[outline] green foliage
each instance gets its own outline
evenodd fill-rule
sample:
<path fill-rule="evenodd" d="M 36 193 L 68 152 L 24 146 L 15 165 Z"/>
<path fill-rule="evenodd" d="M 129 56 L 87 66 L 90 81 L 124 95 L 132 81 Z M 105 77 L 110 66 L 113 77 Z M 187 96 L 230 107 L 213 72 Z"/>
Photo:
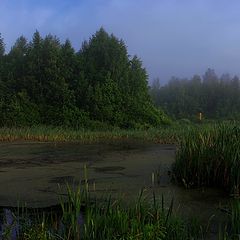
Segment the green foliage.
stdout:
<path fill-rule="evenodd" d="M 127 54 L 127 50 L 125 44 L 112 35 L 110 36 L 101 28 L 89 41 L 84 43 L 79 55 L 80 61 L 83 66 L 84 77 L 89 80 L 85 90 L 86 96 L 84 100 L 85 106 L 83 106 L 90 114 L 93 119 L 119 126 L 126 127 L 135 127 L 135 125 L 143 125 L 148 124 L 154 126 L 163 123 L 162 118 L 164 115 L 157 111 L 154 107 L 149 97 L 147 83 L 147 75 L 145 69 L 143 69 L 141 61 L 135 56 L 130 60 Z"/>
<path fill-rule="evenodd" d="M 31 102 L 29 98 L 26 94 L 26 92 L 22 91 L 24 92 L 20 92 L 16 95 L 11 96 L 11 98 L 6 98 L 4 102 L 3 100 L 0 104 L 0 122 L 1 126 L 24 126 L 35 125 L 39 124 L 40 118 L 38 110 L 37 111 L 38 108 L 35 104 Z"/>
<path fill-rule="evenodd" d="M 58 38 L 49 34 L 43 39 L 37 30 L 30 43 L 22 36 L 17 40 L 9 53 L 4 55 L 4 43 L 0 35 L 0 99 L 1 117 L 0 126 L 31 126 L 38 124 L 79 128 L 89 127 L 95 122 L 100 122 L 112 126 L 128 127 L 143 126 L 156 126 L 169 121 L 166 115 L 156 109 L 151 102 L 148 92 L 146 71 L 142 67 L 141 61 L 137 57 L 129 58 L 124 42 L 109 34 L 102 28 L 85 43 L 77 54 L 67 39 L 63 45 Z"/>

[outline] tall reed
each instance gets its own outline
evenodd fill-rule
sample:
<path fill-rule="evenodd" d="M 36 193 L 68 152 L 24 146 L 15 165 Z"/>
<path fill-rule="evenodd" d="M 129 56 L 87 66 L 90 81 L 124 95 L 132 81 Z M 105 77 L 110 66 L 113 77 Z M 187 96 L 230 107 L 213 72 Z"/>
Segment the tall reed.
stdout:
<path fill-rule="evenodd" d="M 188 131 L 182 139 L 178 148 L 176 156 L 176 161 L 173 167 L 173 170 L 176 178 L 187 187 L 196 186 L 213 186 L 222 187 L 232 194 L 239 195 L 240 187 L 240 126 L 233 124 L 218 124 Z"/>
<path fill-rule="evenodd" d="M 152 203 L 149 203 L 144 197 L 142 190 L 134 204 L 127 203 L 122 199 L 112 199 L 111 196 L 102 200 L 96 199 L 93 201 L 89 194 L 79 188 L 73 189 L 67 186 L 67 199 L 60 198 L 61 210 L 57 224 L 51 214 L 47 216 L 44 212 L 33 219 L 26 215 L 25 218 L 18 222 L 18 226 L 19 234 L 17 239 L 21 239 L 28 240 L 32 239 L 41 240 L 115 240 L 190 240 L 199 239 L 200 233 L 200 226 L 186 220 L 186 221 L 173 214 L 173 200 L 169 207 L 165 207 L 164 198 L 158 200 L 154 193 Z M 7 239 L 12 239 L 9 234 Z"/>

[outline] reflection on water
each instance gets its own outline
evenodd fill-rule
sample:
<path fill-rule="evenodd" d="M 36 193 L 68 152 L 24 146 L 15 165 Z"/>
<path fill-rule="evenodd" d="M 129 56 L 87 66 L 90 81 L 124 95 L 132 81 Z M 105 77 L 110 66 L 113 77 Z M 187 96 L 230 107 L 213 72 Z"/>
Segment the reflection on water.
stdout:
<path fill-rule="evenodd" d="M 19 225 L 14 221 L 14 217 L 12 211 L 10 209 L 4 208 L 3 211 L 2 218 L 1 216 L 0 229 L 0 239 L 3 239 L 4 235 L 5 232 L 5 234 L 7 233 L 9 237 L 11 237 L 10 239 L 14 240 L 17 239 L 18 234 L 19 230 Z"/>

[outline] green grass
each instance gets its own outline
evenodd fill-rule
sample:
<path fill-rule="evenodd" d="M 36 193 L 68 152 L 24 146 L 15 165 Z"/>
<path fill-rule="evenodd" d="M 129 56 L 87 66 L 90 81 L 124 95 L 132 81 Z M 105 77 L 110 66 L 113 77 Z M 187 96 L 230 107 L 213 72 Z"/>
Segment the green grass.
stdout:
<path fill-rule="evenodd" d="M 176 157 L 176 161 L 173 168 L 176 179 L 187 187 L 198 186 L 213 186 L 220 187 L 226 190 L 230 193 L 239 196 L 240 186 L 240 127 L 236 124 L 219 124 L 217 125 L 210 125 L 197 129 L 193 129 L 184 135 L 180 142 Z"/>
<path fill-rule="evenodd" d="M 165 207 L 164 197 L 157 197 L 153 191 L 152 201 L 149 201 L 149 196 L 145 197 L 143 190 L 141 190 L 138 197 L 133 203 L 128 203 L 122 198 L 112 199 L 110 194 L 108 197 L 100 199 L 93 198 L 88 191 L 88 184 L 87 181 L 82 191 L 79 187 L 73 189 L 67 185 L 67 198 L 60 197 L 60 211 L 56 212 L 46 212 L 46 210 L 33 212 L 24 207 L 17 210 L 13 216 L 13 221 L 10 225 L 4 222 L 4 231 L 3 233 L 4 239 L 12 239 L 12 230 L 18 227 L 17 239 L 22 240 L 80 240 L 178 240 L 205 240 L 210 239 L 209 225 L 210 219 L 206 226 L 201 226 L 196 219 L 184 219 L 176 215 L 173 210 L 174 206 L 173 199 L 170 206 Z M 240 229 L 240 200 L 234 200 L 226 211 L 228 216 L 226 223 L 219 227 L 219 231 L 214 237 L 214 239 L 223 240 L 235 240 L 239 239 Z M 80 222 L 79 219 L 80 214 L 82 218 Z"/>
<path fill-rule="evenodd" d="M 165 144 L 174 144 L 178 142 L 180 137 L 182 136 L 185 130 L 181 127 L 177 126 L 171 126 L 161 127 L 157 129 L 137 130 L 126 130 L 117 128 L 103 131 L 99 130 L 90 130 L 84 129 L 76 130 L 63 128 L 59 127 L 41 126 L 34 126 L 36 127 L 12 128 L 0 128 L 0 141 L 38 141 L 71 142 L 89 143 L 100 142 L 105 142 L 114 140 L 135 139 Z"/>
<path fill-rule="evenodd" d="M 196 222 L 184 220 L 173 214 L 173 201 L 167 209 L 164 205 L 164 199 L 158 201 L 153 193 L 153 203 L 149 203 L 143 196 L 143 191 L 141 191 L 138 198 L 134 203 L 128 204 L 121 198 L 111 200 L 111 196 L 102 200 L 96 199 L 93 201 L 89 194 L 86 190 L 82 191 L 78 188 L 74 190 L 67 185 L 67 201 L 60 198 L 61 212 L 58 217 L 54 217 L 54 213 L 50 214 L 42 213 L 32 218 L 23 210 L 24 214 L 20 217 L 16 214 L 12 225 L 5 229 L 5 239 L 11 239 L 11 229 L 13 229 L 14 225 L 19 227 L 18 239 L 23 239 L 28 240 L 32 239 L 41 240 L 55 240 L 59 239 L 72 240 L 77 240 L 81 239 L 88 240 L 125 240 L 189 240 L 198 239 L 201 235 L 201 228 Z M 83 216 L 83 221 L 79 222 L 79 217 L 82 212 Z"/>
<path fill-rule="evenodd" d="M 239 198 L 240 188 L 240 127 L 238 123 L 226 123 L 202 125 L 202 127 L 189 129 L 182 137 L 179 143 L 176 155 L 176 160 L 173 166 L 173 171 L 175 179 L 187 188 L 207 186 L 210 187 L 218 187 L 223 189 L 232 196 L 235 198 L 230 201 L 230 206 L 227 211 L 228 218 L 227 223 L 219 227 L 218 240 L 237 240 L 240 236 L 240 202 Z"/>

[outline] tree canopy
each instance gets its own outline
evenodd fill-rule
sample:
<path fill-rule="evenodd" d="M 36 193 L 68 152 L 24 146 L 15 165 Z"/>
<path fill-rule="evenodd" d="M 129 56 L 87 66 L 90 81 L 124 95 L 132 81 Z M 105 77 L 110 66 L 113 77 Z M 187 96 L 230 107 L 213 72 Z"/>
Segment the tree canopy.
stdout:
<path fill-rule="evenodd" d="M 29 126 L 37 124 L 42 124 L 75 127 L 87 127 L 95 122 L 122 127 L 156 126 L 168 122 L 168 118 L 161 110 L 154 107 L 148 92 L 148 79 L 146 71 L 142 66 L 141 60 L 137 57 L 129 58 L 125 43 L 101 28 L 89 40 L 84 42 L 80 50 L 76 52 L 68 39 L 63 43 L 55 36 L 49 34 L 43 38 L 37 30 L 29 43 L 24 36 L 18 38 L 9 53 L 5 53 L 5 47 L 3 39 L 0 34 L 0 126 Z"/>

